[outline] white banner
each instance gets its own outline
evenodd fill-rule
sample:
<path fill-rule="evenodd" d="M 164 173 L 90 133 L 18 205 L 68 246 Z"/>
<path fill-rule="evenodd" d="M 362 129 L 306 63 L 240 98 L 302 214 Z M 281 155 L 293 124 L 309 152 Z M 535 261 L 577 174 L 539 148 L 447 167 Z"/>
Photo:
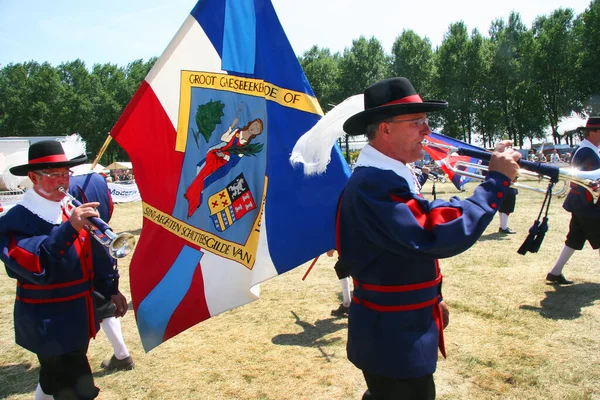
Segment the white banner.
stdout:
<path fill-rule="evenodd" d="M 107 183 L 109 189 L 114 203 L 121 203 L 126 202 L 141 201 L 141 198 L 137 184 L 133 183 L 124 184 L 120 183 Z"/>

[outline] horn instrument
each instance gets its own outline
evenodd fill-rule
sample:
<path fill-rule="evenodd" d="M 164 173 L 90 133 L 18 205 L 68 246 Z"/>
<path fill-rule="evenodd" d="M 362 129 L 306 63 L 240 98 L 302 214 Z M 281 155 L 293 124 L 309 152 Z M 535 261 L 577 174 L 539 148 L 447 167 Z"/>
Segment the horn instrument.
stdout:
<path fill-rule="evenodd" d="M 91 225 L 85 228 L 90 234 L 96 240 L 109 250 L 109 254 L 114 258 L 122 258 L 128 255 L 134 248 L 136 240 L 133 234 L 126 232 L 118 234 L 114 233 L 110 227 L 101 219 L 97 217 L 92 217 L 88 219 Z M 68 203 L 65 209 L 70 217 L 72 209 L 81 205 L 83 205 L 63 187 L 57 188 L 68 197 Z"/>
<path fill-rule="evenodd" d="M 563 185 L 556 191 L 553 190 L 552 194 L 560 196 L 566 192 L 569 187 L 569 183 L 581 186 L 590 193 L 595 203 L 598 202 L 600 195 L 600 169 L 589 171 L 582 171 L 575 168 L 561 168 L 544 164 L 539 162 L 533 162 L 525 160 L 518 160 L 520 168 L 518 176 L 525 175 L 534 176 L 540 179 L 546 179 L 553 183 L 563 180 Z M 478 180 L 485 180 L 484 174 L 468 172 L 458 167 L 470 167 L 479 169 L 481 171 L 488 171 L 487 165 L 476 164 L 459 161 L 452 166 L 450 162 L 450 154 L 457 153 L 462 156 L 468 156 L 486 161 L 490 160 L 492 154 L 488 152 L 452 146 L 444 144 L 436 143 L 425 140 L 422 145 L 449 151 L 445 161 L 444 161 L 448 168 L 456 174 L 469 177 Z M 546 190 L 514 182 L 513 181 L 512 186 L 518 187 L 539 192 L 546 193 Z"/>

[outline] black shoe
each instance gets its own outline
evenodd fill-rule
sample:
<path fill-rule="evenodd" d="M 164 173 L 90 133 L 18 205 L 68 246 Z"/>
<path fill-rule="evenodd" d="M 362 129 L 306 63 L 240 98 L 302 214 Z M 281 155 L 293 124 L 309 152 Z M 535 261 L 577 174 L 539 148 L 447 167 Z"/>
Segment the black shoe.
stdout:
<path fill-rule="evenodd" d="M 333 310 L 331 311 L 331 315 L 334 316 L 343 317 L 348 315 L 350 307 L 349 306 L 345 306 L 342 304 L 337 308 L 339 309 Z"/>
<path fill-rule="evenodd" d="M 129 356 L 122 360 L 119 360 L 113 355 L 110 360 L 105 360 L 101 362 L 101 367 L 108 370 L 131 370 L 134 368 L 135 364 L 131 356 Z"/>
<path fill-rule="evenodd" d="M 508 227 L 505 229 L 499 228 L 498 232 L 500 233 L 507 234 L 515 234 L 517 233 L 510 228 Z"/>
<path fill-rule="evenodd" d="M 570 281 L 565 278 L 563 274 L 557 275 L 553 275 L 555 274 L 548 273 L 545 280 L 555 283 L 563 285 L 568 285 L 573 284 L 573 281 Z"/>

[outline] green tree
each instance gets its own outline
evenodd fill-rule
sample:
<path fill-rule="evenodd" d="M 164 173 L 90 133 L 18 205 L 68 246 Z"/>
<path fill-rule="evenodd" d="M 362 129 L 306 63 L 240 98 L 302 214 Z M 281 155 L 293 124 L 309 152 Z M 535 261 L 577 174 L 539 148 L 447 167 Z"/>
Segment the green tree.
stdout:
<path fill-rule="evenodd" d="M 6 137 L 11 136 L 16 136 L 24 132 L 23 125 L 28 112 L 26 108 L 26 96 L 28 95 L 27 78 L 30 73 L 26 64 L 9 64 L 0 70 L 0 136 Z"/>
<path fill-rule="evenodd" d="M 65 131 L 61 124 L 62 102 L 64 94 L 57 71 L 48 63 L 41 64 L 33 61 L 21 64 L 10 64 L 5 67 L 0 77 L 0 103 L 2 107 L 0 114 L 0 131 L 3 136 L 45 136 L 62 135 Z"/>
<path fill-rule="evenodd" d="M 87 142 L 95 124 L 96 116 L 94 113 L 94 103 L 98 101 L 99 83 L 90 76 L 90 74 L 82 60 L 77 60 L 60 64 L 57 68 L 64 91 L 62 119 L 65 127 L 66 134 L 79 133 L 86 142 L 87 151 L 92 152 L 91 144 Z"/>
<path fill-rule="evenodd" d="M 330 50 L 326 48 L 320 49 L 314 45 L 310 50 L 306 51 L 299 59 L 300 64 L 324 112 L 332 108 L 339 100 L 339 96 L 337 95 L 338 89 L 336 85 L 339 73 L 338 65 L 341 57 L 339 53 L 331 54 Z"/>
<path fill-rule="evenodd" d="M 449 101 L 450 105 L 449 109 L 443 113 L 444 125 L 444 133 L 468 142 L 472 141 L 473 130 L 476 126 L 476 102 L 484 75 L 484 57 L 483 36 L 475 29 L 469 38 L 465 24 L 462 22 L 451 24 L 442 44 L 437 51 L 437 74 L 436 81 L 440 95 Z"/>
<path fill-rule="evenodd" d="M 532 81 L 531 54 L 533 35 L 522 22 L 519 14 L 512 12 L 506 24 L 501 18 L 494 21 L 490 29 L 491 50 L 490 71 L 487 83 L 491 91 L 491 96 L 497 104 L 499 120 L 498 128 L 500 135 L 496 139 L 507 138 L 522 147 L 525 137 L 534 137 L 543 135 L 544 119 L 544 112 L 540 94 Z"/>
<path fill-rule="evenodd" d="M 558 9 L 549 16 L 541 16 L 536 19 L 532 27 L 535 39 L 531 54 L 533 63 L 533 80 L 541 94 L 547 120 L 550 126 L 555 143 L 560 143 L 560 138 L 557 129 L 558 122 L 561 117 L 569 115 L 578 105 L 575 74 L 576 67 L 574 51 L 575 41 L 575 36 L 573 32 L 573 9 Z"/>
<path fill-rule="evenodd" d="M 592 0 L 588 8 L 574 21 L 574 29 L 577 59 L 576 60 L 577 64 L 576 77 L 579 96 L 582 106 L 591 116 L 600 113 L 600 81 L 597 79 L 600 74 L 600 0 Z"/>
<path fill-rule="evenodd" d="M 337 86 L 339 89 L 336 103 L 341 101 L 353 95 L 361 93 L 370 85 L 382 79 L 389 77 L 390 73 L 390 67 L 389 58 L 385 53 L 381 44 L 376 38 L 367 39 L 362 36 L 359 39 L 353 40 L 352 46 L 344 50 L 342 58 L 339 61 L 339 72 Z"/>
<path fill-rule="evenodd" d="M 397 37 L 392 47 L 391 64 L 391 74 L 394 76 L 404 76 L 409 79 L 418 93 L 425 99 L 432 98 L 434 69 L 433 50 L 429 39 L 423 39 L 411 30 L 404 30 L 401 35 Z"/>

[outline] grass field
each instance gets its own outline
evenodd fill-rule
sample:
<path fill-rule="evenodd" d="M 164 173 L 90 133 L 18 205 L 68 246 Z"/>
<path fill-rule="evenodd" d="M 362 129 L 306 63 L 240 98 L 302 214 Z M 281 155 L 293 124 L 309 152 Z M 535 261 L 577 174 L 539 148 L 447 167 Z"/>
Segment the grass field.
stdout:
<path fill-rule="evenodd" d="M 563 272 L 577 283 L 571 286 L 560 287 L 546 284 L 544 278 L 558 256 L 566 234 L 570 215 L 561 208 L 562 200 L 554 199 L 550 211 L 550 229 L 539 252 L 522 256 L 516 253 L 539 211 L 544 195 L 521 189 L 517 199 L 517 209 L 510 219 L 510 226 L 518 234 L 505 236 L 498 233 L 499 222 L 497 216 L 477 244 L 462 255 L 441 261 L 444 277 L 444 296 L 450 308 L 450 324 L 445 333 L 448 359 L 440 359 L 435 377 L 439 399 L 600 399 L 600 256 L 588 246 L 573 256 Z M 141 347 L 133 312 L 129 312 L 122 320 L 126 340 L 136 364 L 135 370 L 106 374 L 99 366 L 102 360 L 111 356 L 112 350 L 102 332 L 91 342 L 88 354 L 102 399 L 360 399 L 365 387 L 361 372 L 348 362 L 345 351 L 347 319 L 330 317 L 330 311 L 340 303 L 339 285 L 333 269 L 334 260 L 323 255 L 305 281 L 301 280 L 309 263 L 262 284 L 260 300 L 212 318 L 175 337 L 146 354 Z M 0 272 L 0 399 L 32 399 L 38 376 L 38 361 L 34 355 L 14 344 L 12 313 L 16 282 L 8 278 L 3 268 Z M 112 225 L 115 231 L 140 232 L 142 220 L 140 203 L 116 205 Z M 458 193 L 449 183 L 437 185 L 438 199 L 456 195 L 466 197 L 469 193 Z M 129 297 L 128 257 L 120 265 L 123 292 Z M 431 183 L 427 183 L 423 192 L 431 200 Z M 470 183 L 466 187 L 472 191 L 476 184 Z"/>

